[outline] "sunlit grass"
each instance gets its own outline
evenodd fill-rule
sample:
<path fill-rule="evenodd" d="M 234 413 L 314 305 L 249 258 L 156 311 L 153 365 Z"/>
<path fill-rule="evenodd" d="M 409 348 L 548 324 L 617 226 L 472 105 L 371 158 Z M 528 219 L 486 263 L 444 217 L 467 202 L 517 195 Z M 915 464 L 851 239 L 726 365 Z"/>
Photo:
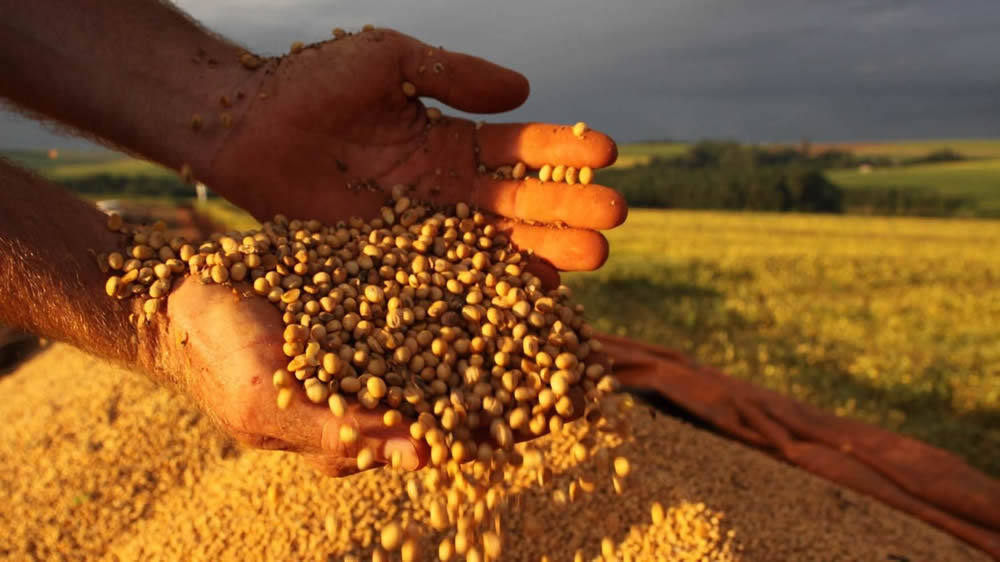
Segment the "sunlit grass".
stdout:
<path fill-rule="evenodd" d="M 585 303 L 595 327 L 687 352 L 730 373 L 836 412 L 905 433 L 954 451 L 978 467 L 1000 476 L 1000 339 L 997 335 L 1000 301 L 1000 222 L 633 210 L 625 226 L 610 232 L 611 258 L 598 272 L 565 276 Z"/>
<path fill-rule="evenodd" d="M 67 180 L 83 178 L 103 174 L 118 176 L 152 176 L 157 177 L 176 176 L 175 172 L 161 166 L 146 161 L 130 158 L 121 158 L 108 161 L 79 163 L 63 163 L 51 165 L 42 172 L 48 177 L 55 180 Z"/>
<path fill-rule="evenodd" d="M 614 167 L 629 167 L 646 163 L 654 157 L 672 157 L 684 154 L 688 150 L 689 145 L 685 143 L 658 142 L 656 143 L 635 143 L 619 145 L 618 149 L 619 155 Z"/>

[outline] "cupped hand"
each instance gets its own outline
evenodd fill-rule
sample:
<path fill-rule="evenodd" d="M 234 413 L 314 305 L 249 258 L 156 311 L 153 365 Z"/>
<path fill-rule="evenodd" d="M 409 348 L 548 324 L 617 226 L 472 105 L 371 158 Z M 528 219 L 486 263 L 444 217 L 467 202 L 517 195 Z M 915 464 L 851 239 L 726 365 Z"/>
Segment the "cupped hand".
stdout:
<path fill-rule="evenodd" d="M 306 47 L 300 53 L 269 61 L 255 72 L 266 73 L 248 98 L 249 108 L 237 121 L 214 158 L 206 182 L 262 220 L 277 213 L 329 222 L 353 216 L 374 217 L 392 185 L 410 185 L 416 198 L 443 203 L 468 202 L 495 215 L 499 223 L 510 231 L 512 241 L 564 271 L 597 269 L 607 259 L 607 241 L 598 231 L 623 223 L 627 212 L 623 198 L 609 187 L 548 182 L 531 179 L 496 179 L 492 173 L 479 173 L 481 164 L 488 170 L 522 161 L 531 170 L 546 164 L 598 168 L 612 164 L 618 152 L 612 139 L 593 130 L 577 138 L 570 127 L 538 123 L 477 125 L 469 120 L 448 116 L 433 121 L 419 98 L 431 98 L 468 113 L 497 113 L 515 108 L 525 101 L 530 86 L 522 75 L 478 58 L 431 47 L 396 31 L 380 29 Z M 404 81 L 415 86 L 415 97 L 404 94 Z"/>
<path fill-rule="evenodd" d="M 167 302 L 167 333 L 160 337 L 161 368 L 170 369 L 179 382 L 222 429 L 248 447 L 297 452 L 324 474 L 342 476 L 358 472 L 356 455 L 364 446 L 373 450 L 378 465 L 388 463 L 395 451 L 399 451 L 404 469 L 414 470 L 424 465 L 429 457 L 426 443 L 411 439 L 407 424 L 391 427 L 384 426 L 381 408 L 369 410 L 352 400 L 345 417 L 336 417 L 326 404 L 315 404 L 309 401 L 301 387 L 296 385 L 296 395 L 285 410 L 277 407 L 277 391 L 272 384 L 272 374 L 288 362 L 281 349 L 283 339 L 280 312 L 264 298 L 242 295 L 231 287 L 204 284 L 189 276 L 176 286 Z M 359 440 L 351 444 L 340 442 L 340 425 L 353 424 L 361 432 Z"/>

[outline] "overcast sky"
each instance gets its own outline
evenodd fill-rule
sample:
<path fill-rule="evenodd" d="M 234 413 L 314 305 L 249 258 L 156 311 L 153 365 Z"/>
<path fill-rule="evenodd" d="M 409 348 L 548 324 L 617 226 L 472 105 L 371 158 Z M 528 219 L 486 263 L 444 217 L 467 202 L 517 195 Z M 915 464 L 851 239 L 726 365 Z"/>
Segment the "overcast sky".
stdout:
<path fill-rule="evenodd" d="M 532 82 L 532 96 L 520 110 L 499 117 L 503 120 L 535 120 L 571 123 L 582 119 L 621 140 L 727 138 L 756 141 L 843 140 L 1000 136 L 1000 0 L 553 0 L 182 0 L 176 3 L 208 26 L 249 48 L 271 54 L 282 52 L 293 40 L 313 41 L 325 39 L 333 26 L 357 28 L 366 23 L 396 28 L 431 43 L 485 57 L 523 72 Z M 80 145 L 78 141 L 52 135 L 36 124 L 10 113 L 0 113 L 0 148 Z"/>

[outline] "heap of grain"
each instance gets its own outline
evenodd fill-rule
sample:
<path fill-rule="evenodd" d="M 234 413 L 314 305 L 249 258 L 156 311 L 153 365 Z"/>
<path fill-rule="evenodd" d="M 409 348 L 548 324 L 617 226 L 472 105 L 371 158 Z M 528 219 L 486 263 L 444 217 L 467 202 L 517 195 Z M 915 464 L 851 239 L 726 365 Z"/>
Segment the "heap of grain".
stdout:
<path fill-rule="evenodd" d="M 273 303 L 282 313 L 287 366 L 273 374 L 280 409 L 296 398 L 295 385 L 303 386 L 309 401 L 328 404 L 333 414 L 344 417 L 352 400 L 369 409 L 382 408 L 387 427 L 409 422 L 410 436 L 428 443 L 431 465 L 423 484 L 441 496 L 431 507 L 431 525 L 439 531 L 454 526 L 457 531 L 437 548 L 442 561 L 463 554 L 468 560 L 499 559 L 502 550 L 500 510 L 509 471 L 526 463 L 542 486 L 552 481 L 552 471 L 537 451 L 515 451 L 514 442 L 561 430 L 566 423 L 585 415 L 588 428 L 627 434 L 628 426 L 615 420 L 619 407 L 604 399 L 617 387 L 599 352 L 601 348 L 566 287 L 545 291 L 539 278 L 526 269 L 529 256 L 514 249 L 505 235 L 464 203 L 438 211 L 409 200 L 405 186 L 398 185 L 378 217 L 368 222 L 355 218 L 333 225 L 277 217 L 257 231 L 219 235 L 197 245 L 165 236 L 162 226 L 127 228 L 112 216 L 110 226 L 129 235 L 124 253 L 112 252 L 102 262 L 110 273 L 106 289 L 111 297 L 143 297 L 144 320 L 153 322 L 177 275 L 194 275 L 206 283 L 250 283 L 255 294 Z M 404 561 L 417 559 L 416 539 L 396 522 L 383 528 L 373 559 L 383 558 L 386 551 L 400 550 Z M 613 466 L 612 485 L 621 494 L 631 468 L 627 458 L 602 459 Z M 582 463 L 595 451 L 595 439 L 586 436 L 572 448 L 574 457 Z M 351 445 L 361 437 L 358 428 L 346 421 L 340 428 L 340 440 Z M 359 471 L 375 466 L 376 452 L 364 447 L 356 457 Z M 594 491 L 596 483 L 583 478 L 567 487 L 570 496 Z M 401 454 L 391 457 L 393 468 L 401 465 Z"/>
<path fill-rule="evenodd" d="M 370 558 L 384 526 L 409 512 L 426 560 L 454 530 L 436 531 L 430 527 L 430 504 L 439 497 L 422 488 L 424 472 L 411 473 L 389 467 L 339 479 L 318 477 L 298 456 L 270 451 L 242 450 L 214 426 L 187 397 L 64 344 L 53 344 L 0 380 L 0 393 L 11 398 L 0 403 L 0 486 L 6 497 L 0 512 L 0 558 L 14 560 L 278 560 L 333 561 Z M 531 442 L 554 472 L 550 489 L 542 489 L 526 466 L 515 471 L 504 517 L 504 560 L 538 562 L 544 553 L 553 562 L 602 559 L 602 538 L 612 539 L 616 559 L 657 562 L 665 560 L 884 560 L 987 561 L 991 558 L 916 519 L 743 446 L 663 416 L 653 419 L 642 406 L 625 415 L 634 429 L 632 441 L 608 432 L 595 437 L 616 454 L 640 461 L 625 496 L 617 496 L 609 485 L 570 500 L 569 484 L 581 478 L 606 483 L 612 466 L 594 462 L 578 463 L 571 452 L 585 430 L 582 419 Z M 420 482 L 419 499 L 412 502 L 406 494 L 410 479 Z M 664 506 L 662 521 L 654 502 Z"/>

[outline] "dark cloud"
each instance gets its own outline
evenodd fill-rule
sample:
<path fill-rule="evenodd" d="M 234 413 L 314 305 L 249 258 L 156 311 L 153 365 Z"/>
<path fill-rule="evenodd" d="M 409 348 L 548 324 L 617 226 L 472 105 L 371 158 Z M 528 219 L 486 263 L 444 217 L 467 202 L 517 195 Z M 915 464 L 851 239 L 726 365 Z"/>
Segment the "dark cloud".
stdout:
<path fill-rule="evenodd" d="M 570 122 L 582 119 L 623 139 L 722 137 L 752 140 L 841 139 L 996 136 L 1000 119 L 1000 66 L 995 63 L 1000 47 L 1000 5 L 994 0 L 851 0 L 832 2 L 797 0 L 758 0 L 751 2 L 712 0 L 580 0 L 487 2 L 430 0 L 416 4 L 409 0 L 334 2 L 327 0 L 185 0 L 179 3 L 211 28 L 254 49 L 270 53 L 282 52 L 292 40 L 321 40 L 336 26 L 356 28 L 370 22 L 403 30 L 430 43 L 483 56 L 524 72 L 532 82 L 532 97 L 524 107 L 501 119 Z M 41 135 L 36 125 L 4 116 L 0 118 L 0 146 L 61 144 Z"/>

